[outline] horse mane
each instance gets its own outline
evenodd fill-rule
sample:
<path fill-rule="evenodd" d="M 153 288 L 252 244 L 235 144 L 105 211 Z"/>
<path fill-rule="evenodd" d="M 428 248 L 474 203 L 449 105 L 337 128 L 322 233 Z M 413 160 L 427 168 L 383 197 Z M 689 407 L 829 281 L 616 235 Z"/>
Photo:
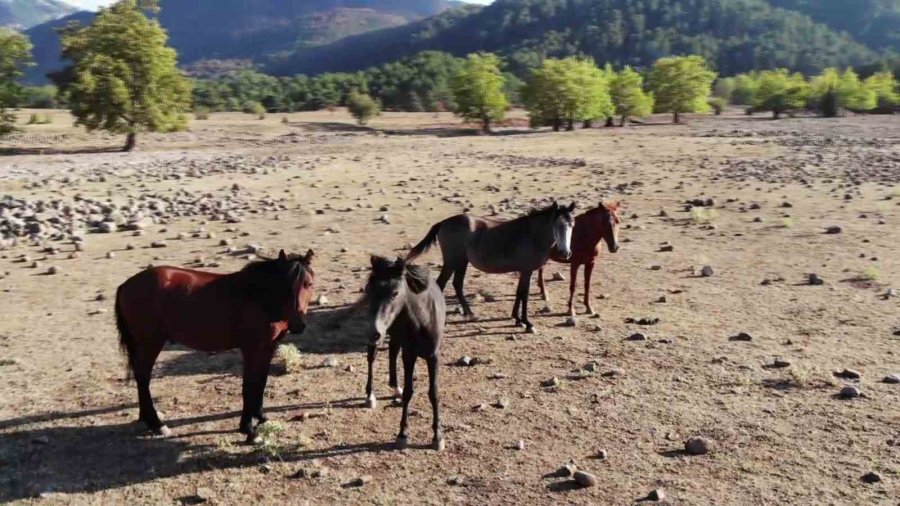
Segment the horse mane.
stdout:
<path fill-rule="evenodd" d="M 542 208 L 534 208 L 529 211 L 524 217 L 534 216 L 536 215 L 545 214 L 553 211 L 553 205 L 551 204 L 546 207 Z"/>
<path fill-rule="evenodd" d="M 291 254 L 288 258 L 288 262 L 291 266 L 286 275 L 280 268 L 280 259 L 267 259 L 251 262 L 244 266 L 239 273 L 242 287 L 246 295 L 261 305 L 270 318 L 278 319 L 284 299 L 293 297 L 292 289 L 297 279 L 307 272 L 313 273 L 311 267 L 303 261 L 303 256 Z"/>
<path fill-rule="evenodd" d="M 405 267 L 407 285 L 414 293 L 419 294 L 426 290 L 431 280 L 431 274 L 430 269 L 424 266 L 411 264 L 407 264 Z"/>

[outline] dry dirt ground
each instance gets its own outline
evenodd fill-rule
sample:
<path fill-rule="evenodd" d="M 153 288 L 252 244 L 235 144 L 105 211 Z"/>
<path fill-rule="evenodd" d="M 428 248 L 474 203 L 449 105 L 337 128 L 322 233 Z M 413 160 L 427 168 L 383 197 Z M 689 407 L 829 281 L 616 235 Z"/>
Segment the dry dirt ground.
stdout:
<path fill-rule="evenodd" d="M 0 193 L 29 201 L 84 198 L 121 204 L 148 195 L 174 206 L 143 235 L 86 233 L 83 254 L 71 260 L 72 242 L 18 240 L 0 255 L 0 501 L 89 504 L 356 504 L 631 504 L 660 489 L 670 504 L 898 504 L 900 496 L 900 385 L 883 383 L 884 376 L 900 373 L 900 298 L 885 295 L 900 283 L 900 117 L 802 118 L 772 121 L 731 112 L 721 117 L 691 118 L 688 125 L 671 126 L 661 116 L 642 126 L 554 133 L 510 126 L 491 136 L 472 135 L 448 115 L 385 114 L 368 128 L 355 127 L 344 112 L 274 115 L 262 120 L 239 114 L 218 114 L 176 135 L 145 135 L 138 154 L 114 153 L 124 139 L 75 130 L 63 112 L 0 145 Z M 604 251 L 594 276 L 595 320 L 577 303 L 577 326 L 563 327 L 568 282 L 550 282 L 550 312 L 535 294 L 531 304 L 538 333 L 530 336 L 510 323 L 515 276 L 470 273 L 466 288 L 480 320 L 464 322 L 448 289 L 450 315 L 442 353 L 442 401 L 447 450 L 432 452 L 425 367 L 418 367 L 410 450 L 393 450 L 400 412 L 388 399 L 386 352 L 377 361 L 379 408 L 364 409 L 365 359 L 362 316 L 345 307 L 359 298 L 371 253 L 394 255 L 423 237 L 432 223 L 463 211 L 512 217 L 553 198 L 588 209 L 604 199 L 624 201 L 621 250 L 613 256 Z M 301 351 L 301 370 L 288 375 L 276 364 L 266 392 L 267 414 L 285 428 L 275 441 L 278 457 L 269 457 L 236 434 L 240 404 L 240 356 L 166 348 L 150 386 L 173 438 L 150 437 L 137 424 L 136 387 L 127 381 L 112 320 L 116 286 L 147 265 L 201 266 L 223 272 L 242 268 L 247 244 L 296 252 L 317 251 L 317 292 L 328 299 L 311 314 L 311 329 L 287 339 Z M 238 224 L 177 210 L 208 193 L 207 200 L 233 199 Z M 598 477 L 596 487 L 580 488 L 564 478 L 546 477 L 569 461 Z M 686 455 L 683 440 L 702 435 L 714 444 L 707 455 Z M 685 211 L 686 199 L 714 198 L 713 210 Z M 846 401 L 837 395 L 845 384 L 857 385 L 864 396 Z M 452 366 L 463 354 L 480 360 L 473 368 Z M 845 368 L 862 373 L 858 381 L 833 376 Z M 643 317 L 660 319 L 654 326 L 625 323 Z M 441 258 L 435 250 L 421 259 L 437 267 Z M 551 265 L 548 271 L 569 277 L 568 266 Z M 881 475 L 878 484 L 861 479 L 869 471 Z M 822 277 L 824 285 L 808 284 L 810 272 Z M 715 270 L 710 278 L 697 275 L 706 264 Z M 842 234 L 825 234 L 828 226 L 842 226 Z M 744 331 L 751 341 L 731 340 Z M 626 339 L 641 331 L 646 341 Z"/>

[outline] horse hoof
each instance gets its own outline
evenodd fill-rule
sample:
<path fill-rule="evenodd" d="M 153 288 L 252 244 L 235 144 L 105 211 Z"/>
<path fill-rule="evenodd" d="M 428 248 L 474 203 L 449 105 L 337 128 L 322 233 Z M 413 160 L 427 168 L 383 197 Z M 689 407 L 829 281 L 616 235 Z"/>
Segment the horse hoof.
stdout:
<path fill-rule="evenodd" d="M 568 316 L 573 317 L 577 316 L 575 311 L 574 308 L 570 308 L 568 312 Z"/>
<path fill-rule="evenodd" d="M 246 440 L 246 444 L 250 445 L 254 445 L 262 443 L 262 437 L 255 433 L 251 433 L 253 434 L 248 434 Z"/>
<path fill-rule="evenodd" d="M 157 436 L 164 437 L 169 437 L 172 435 L 172 431 L 165 425 L 163 425 L 154 431 Z"/>
<path fill-rule="evenodd" d="M 432 444 L 433 451 L 434 450 L 439 452 L 445 450 L 445 441 L 442 437 L 440 438 L 434 438 Z"/>
<path fill-rule="evenodd" d="M 268 418 L 264 416 L 259 416 L 257 417 L 256 417 L 258 421 L 258 425 L 262 425 L 268 422 Z"/>
<path fill-rule="evenodd" d="M 536 331 L 533 325 L 527 325 L 525 328 L 525 332 L 529 334 L 536 334 Z"/>
<path fill-rule="evenodd" d="M 374 395 L 370 395 L 366 400 L 365 406 L 369 409 L 375 409 L 377 405 L 377 401 Z"/>
<path fill-rule="evenodd" d="M 587 311 L 587 315 L 592 317 L 596 315 L 597 314 L 594 310 L 593 308 L 588 308 Z"/>
<path fill-rule="evenodd" d="M 397 437 L 395 444 L 396 449 L 399 450 L 403 450 L 407 449 L 408 445 L 408 438 L 406 437 Z"/>

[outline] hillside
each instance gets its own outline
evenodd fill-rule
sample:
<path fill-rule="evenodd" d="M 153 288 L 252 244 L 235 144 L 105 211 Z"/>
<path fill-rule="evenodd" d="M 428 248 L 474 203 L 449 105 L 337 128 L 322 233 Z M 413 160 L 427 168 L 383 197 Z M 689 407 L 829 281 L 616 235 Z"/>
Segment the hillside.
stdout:
<path fill-rule="evenodd" d="M 813 19 L 835 29 L 850 33 L 859 41 L 875 49 L 885 49 L 889 48 L 900 52 L 900 0 L 769 0 L 773 5 L 794 10 L 808 15 Z"/>
<path fill-rule="evenodd" d="M 73 13 L 78 9 L 59 0 L 0 0 L 0 26 L 13 26 L 26 28 Z"/>
<path fill-rule="evenodd" d="M 346 37 L 374 30 L 403 25 L 444 11 L 456 4 L 447 0 L 315 0 L 301 2 L 290 0 L 161 0 L 160 22 L 169 33 L 171 45 L 177 49 L 182 65 L 209 59 L 225 60 L 236 59 L 259 60 L 283 54 L 294 54 L 308 47 L 331 42 Z M 46 82 L 46 73 L 59 68 L 59 41 L 54 30 L 71 20 L 89 23 L 94 13 L 80 12 L 71 17 L 38 25 L 26 32 L 34 44 L 36 65 L 27 74 L 26 81 L 30 83 Z"/>
<path fill-rule="evenodd" d="M 693 0 L 688 9 L 684 0 L 658 0 L 653 2 L 636 0 L 499 0 L 488 7 L 453 11 L 402 27 L 378 31 L 344 39 L 331 44 L 299 51 L 282 60 L 269 62 L 267 70 L 279 75 L 354 70 L 389 61 L 424 50 L 439 50 L 458 55 L 480 50 L 500 52 L 511 58 L 514 70 L 520 73 L 542 55 L 559 56 L 581 53 L 618 64 L 643 65 L 665 55 L 684 53 L 702 54 L 711 60 L 720 72 L 728 74 L 759 68 L 782 66 L 806 72 L 814 72 L 826 66 L 859 64 L 876 58 L 873 50 L 799 12 L 775 8 L 765 0 Z"/>

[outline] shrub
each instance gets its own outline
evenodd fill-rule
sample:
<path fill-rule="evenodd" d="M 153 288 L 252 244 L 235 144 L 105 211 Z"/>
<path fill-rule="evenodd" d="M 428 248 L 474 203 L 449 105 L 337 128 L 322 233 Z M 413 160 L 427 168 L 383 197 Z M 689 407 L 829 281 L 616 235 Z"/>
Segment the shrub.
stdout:
<path fill-rule="evenodd" d="M 269 421 L 257 427 L 257 433 L 259 437 L 259 441 L 257 444 L 257 449 L 268 457 L 273 458 L 278 457 L 281 452 L 282 448 L 278 441 L 279 436 L 284 432 L 284 426 L 280 423 L 276 421 Z"/>
<path fill-rule="evenodd" d="M 860 279 L 868 281 L 875 281 L 879 278 L 880 274 L 880 270 L 876 267 L 870 266 L 863 271 L 860 277 Z"/>
<path fill-rule="evenodd" d="M 52 120 L 49 114 L 40 114 L 32 113 L 29 118 L 27 125 L 36 125 L 51 124 Z"/>
<path fill-rule="evenodd" d="M 349 112 L 356 120 L 359 125 L 366 125 L 371 118 L 380 115 L 380 107 L 378 103 L 367 94 L 353 90 L 348 98 L 347 104 Z"/>
<path fill-rule="evenodd" d="M 299 371 L 301 367 L 301 354 L 294 344 L 286 344 L 284 345 L 280 345 L 276 350 L 276 358 L 284 363 L 285 371 L 289 374 L 291 374 Z"/>
<path fill-rule="evenodd" d="M 721 115 L 727 103 L 726 99 L 718 97 L 710 97 L 708 100 L 708 104 L 713 110 L 716 115 Z"/>
<path fill-rule="evenodd" d="M 210 113 L 210 108 L 203 106 L 198 106 L 194 108 L 193 112 L 195 120 L 208 120 Z"/>
<path fill-rule="evenodd" d="M 260 116 L 264 117 L 266 112 L 265 108 L 260 102 L 254 101 L 248 101 L 243 104 L 242 108 L 242 112 L 247 114 L 251 114 Z"/>

